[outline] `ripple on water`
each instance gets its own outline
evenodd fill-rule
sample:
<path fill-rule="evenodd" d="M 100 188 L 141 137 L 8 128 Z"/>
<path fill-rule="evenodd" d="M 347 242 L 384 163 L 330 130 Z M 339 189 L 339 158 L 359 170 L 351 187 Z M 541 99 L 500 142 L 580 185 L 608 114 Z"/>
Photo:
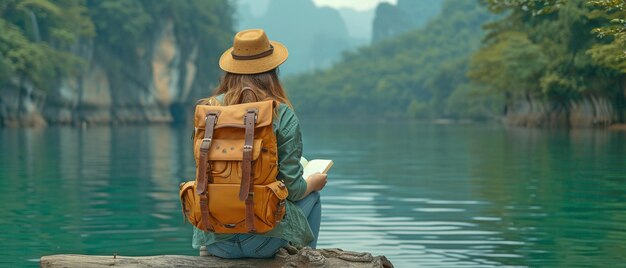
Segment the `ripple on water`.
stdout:
<path fill-rule="evenodd" d="M 488 267 L 527 266 L 536 267 L 611 266 L 626 262 L 626 210 L 624 181 L 625 175 L 626 135 L 617 132 L 593 131 L 555 131 L 508 129 L 495 126 L 436 126 L 410 123 L 387 124 L 383 127 L 372 129 L 370 124 L 323 124 L 303 126 L 307 158 L 333 159 L 335 163 L 329 174 L 329 182 L 322 195 L 323 219 L 318 246 L 384 254 L 398 267 Z M 37 264 L 39 256 L 58 253 L 150 255 L 171 254 L 196 255 L 197 251 L 190 248 L 192 227 L 182 223 L 177 191 L 180 178 L 193 178 L 195 171 L 193 156 L 190 152 L 189 127 L 151 126 L 106 128 L 51 128 L 39 130 L 0 129 L 0 147 L 3 152 L 0 156 L 0 266 L 15 267 Z"/>

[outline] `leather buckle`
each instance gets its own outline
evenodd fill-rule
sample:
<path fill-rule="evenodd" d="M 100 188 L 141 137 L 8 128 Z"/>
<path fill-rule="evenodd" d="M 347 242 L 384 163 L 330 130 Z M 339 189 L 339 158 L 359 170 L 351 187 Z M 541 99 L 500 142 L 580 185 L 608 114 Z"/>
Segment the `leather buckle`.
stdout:
<path fill-rule="evenodd" d="M 258 110 L 256 109 L 249 109 L 248 111 L 247 109 L 247 114 L 254 114 L 254 124 L 255 122 L 255 125 L 258 120 Z M 245 116 L 244 118 L 244 125 L 245 123 Z"/>
<path fill-rule="evenodd" d="M 217 121 L 217 117 L 219 116 L 220 112 L 218 111 L 209 111 L 206 115 L 205 120 L 206 122 L 206 118 L 207 120 L 209 116 L 213 116 L 216 117 L 216 121 L 214 125 L 216 125 Z"/>
<path fill-rule="evenodd" d="M 210 113 L 209 111 L 205 117 L 205 121 L 208 125 L 208 121 L 209 117 L 214 117 L 214 119 L 213 126 L 210 126 L 214 128 L 217 124 L 217 117 L 219 116 L 219 112 L 217 112 L 211 111 Z M 205 129 L 208 128 L 209 128 L 209 126 L 205 124 Z"/>
<path fill-rule="evenodd" d="M 203 138 L 200 146 L 200 150 L 204 152 L 208 151 L 210 147 L 210 145 L 212 141 L 212 139 L 208 138 Z"/>
<path fill-rule="evenodd" d="M 252 151 L 253 148 L 252 145 L 244 145 L 243 148 L 244 152 L 248 152 Z"/>

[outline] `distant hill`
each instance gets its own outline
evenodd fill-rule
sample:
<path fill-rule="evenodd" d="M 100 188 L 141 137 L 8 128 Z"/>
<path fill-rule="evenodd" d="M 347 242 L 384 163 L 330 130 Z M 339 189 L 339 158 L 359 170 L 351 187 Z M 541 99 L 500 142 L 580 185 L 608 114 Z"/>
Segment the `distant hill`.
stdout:
<path fill-rule="evenodd" d="M 373 35 L 372 39 L 374 42 L 424 26 L 431 19 L 439 15 L 443 1 L 444 0 L 415 1 L 417 0 L 398 0 L 397 4 L 393 5 L 388 3 L 380 3 L 377 7 L 375 13 L 375 18 L 373 22 Z"/>
<path fill-rule="evenodd" d="M 238 11 L 243 11 L 236 16 L 236 20 L 240 21 L 244 21 L 248 19 L 261 17 L 265 14 L 269 5 L 270 0 L 234 0 L 236 3 L 235 7 L 236 7 Z"/>
<path fill-rule="evenodd" d="M 359 44 L 366 44 L 370 43 L 372 36 L 372 27 L 374 16 L 374 9 L 365 10 L 361 11 L 350 8 L 341 8 L 337 10 L 343 18 L 345 22 L 350 36 Z"/>
<path fill-rule="evenodd" d="M 281 72 L 285 74 L 294 74 L 330 66 L 334 60 L 339 59 L 342 51 L 352 48 L 357 42 L 349 34 L 345 23 L 339 12 L 335 9 L 315 6 L 311 0 L 269 0 L 266 13 L 259 17 L 254 17 L 251 7 L 259 8 L 262 4 L 253 5 L 248 1 L 241 2 L 239 6 L 240 10 L 237 15 L 239 22 L 239 29 L 254 28 L 264 28 L 271 39 L 279 41 L 286 45 L 290 52 L 290 56 L 286 63 L 281 67 Z"/>
<path fill-rule="evenodd" d="M 286 81 L 286 86 L 297 110 L 302 115 L 362 116 L 419 117 L 448 117 L 485 116 L 490 111 L 475 111 L 486 107 L 465 102 L 471 90 L 466 73 L 471 54 L 478 49 L 483 36 L 482 25 L 494 16 L 476 1 L 456 1 L 450 0 L 444 2 L 441 13 L 430 21 L 425 27 L 382 40 L 372 45 L 347 54 L 342 60 L 330 68 L 306 75 L 300 75 Z"/>

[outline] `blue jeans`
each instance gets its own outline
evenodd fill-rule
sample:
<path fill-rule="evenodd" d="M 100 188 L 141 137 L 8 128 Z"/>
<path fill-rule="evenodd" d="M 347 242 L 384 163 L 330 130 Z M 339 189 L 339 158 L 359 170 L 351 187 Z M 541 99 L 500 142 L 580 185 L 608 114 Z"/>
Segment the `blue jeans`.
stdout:
<path fill-rule="evenodd" d="M 223 258 L 272 258 L 279 249 L 287 245 L 289 241 L 274 237 L 268 237 L 250 234 L 237 234 L 232 238 L 225 241 L 217 242 L 207 246 L 207 251 L 211 254 Z M 304 212 L 315 238 L 308 246 L 316 249 L 317 240 L 319 233 L 321 218 L 321 209 L 320 196 L 319 192 L 312 192 L 306 197 L 294 203 Z"/>

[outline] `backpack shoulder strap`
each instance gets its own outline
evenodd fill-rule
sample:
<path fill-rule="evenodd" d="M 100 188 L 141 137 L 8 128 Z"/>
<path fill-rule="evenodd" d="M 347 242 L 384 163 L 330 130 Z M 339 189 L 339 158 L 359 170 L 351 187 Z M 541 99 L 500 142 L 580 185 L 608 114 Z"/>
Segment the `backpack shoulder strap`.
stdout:
<path fill-rule="evenodd" d="M 252 180 L 253 175 L 251 167 L 253 147 L 254 131 L 258 110 L 256 109 L 248 109 L 244 117 L 245 132 L 242 167 L 242 176 L 239 197 L 240 202 L 245 200 L 246 210 L 246 225 L 249 233 L 253 233 L 256 232 L 254 224 L 254 205 L 253 201 L 254 197 L 254 190 Z"/>
<path fill-rule="evenodd" d="M 196 106 L 199 105 L 219 106 L 222 106 L 222 104 L 220 100 L 219 101 L 218 96 L 211 96 L 213 97 L 205 98 L 201 99 L 196 102 Z"/>

